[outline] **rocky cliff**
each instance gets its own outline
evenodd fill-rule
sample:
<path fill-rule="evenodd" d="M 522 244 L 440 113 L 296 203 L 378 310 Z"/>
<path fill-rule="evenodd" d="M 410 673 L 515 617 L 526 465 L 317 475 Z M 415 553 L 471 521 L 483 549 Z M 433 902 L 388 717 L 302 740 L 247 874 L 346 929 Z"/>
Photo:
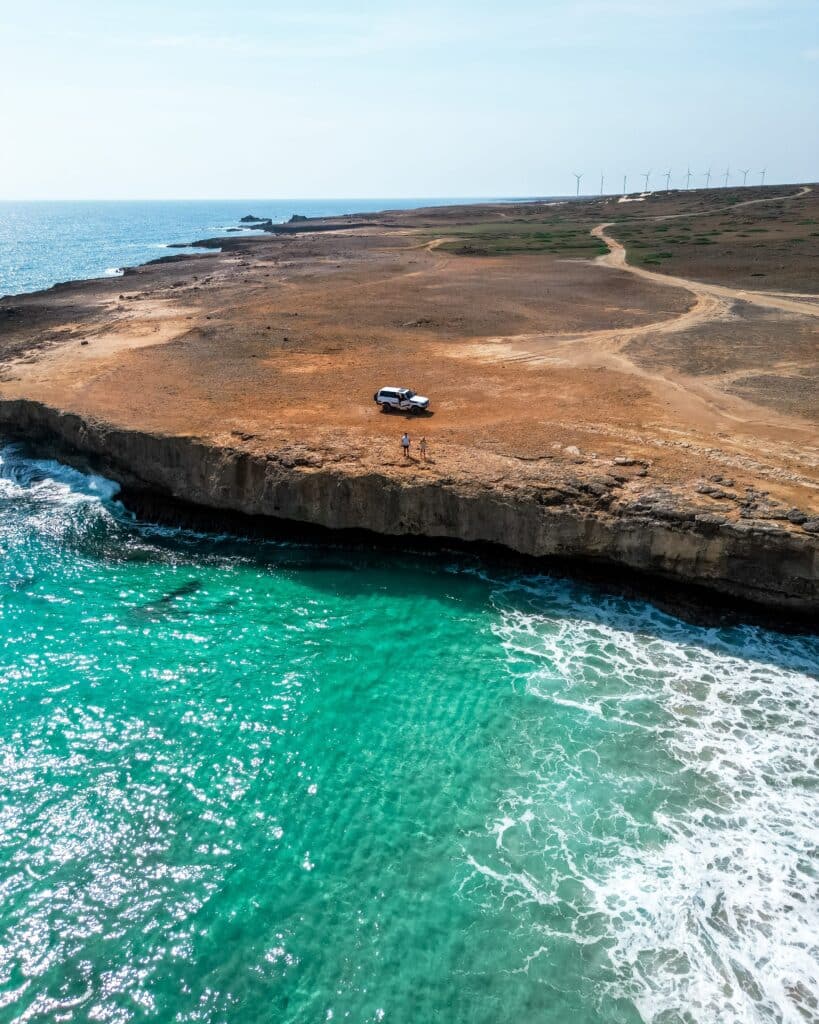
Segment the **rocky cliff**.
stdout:
<path fill-rule="evenodd" d="M 443 476 L 418 479 L 329 460 L 303 449 L 260 452 L 186 436 L 172 436 L 121 428 L 25 400 L 0 401 L 0 428 L 5 434 L 56 444 L 64 451 L 89 457 L 109 475 L 132 488 L 214 509 L 341 529 L 361 529 L 384 535 L 411 535 L 499 545 L 526 556 L 575 559 L 689 585 L 808 620 L 819 615 L 819 522 L 799 516 L 734 521 L 706 512 L 692 500 L 641 482 L 635 490 L 626 466 L 594 479 L 570 479 L 544 486 L 523 475 L 519 484 Z"/>

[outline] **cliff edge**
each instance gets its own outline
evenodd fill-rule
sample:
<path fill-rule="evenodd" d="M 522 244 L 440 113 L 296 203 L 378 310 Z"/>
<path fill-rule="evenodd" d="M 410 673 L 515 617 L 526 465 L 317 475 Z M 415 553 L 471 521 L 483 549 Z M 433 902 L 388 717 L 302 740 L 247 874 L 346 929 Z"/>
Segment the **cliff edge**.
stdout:
<path fill-rule="evenodd" d="M 208 508 L 321 526 L 336 530 L 365 530 L 388 536 L 408 535 L 492 544 L 535 558 L 575 559 L 700 587 L 769 609 L 786 611 L 802 617 L 819 616 L 819 519 L 778 505 L 758 493 L 738 494 L 724 484 L 702 485 L 701 500 L 649 482 L 642 463 L 628 459 L 583 468 L 574 474 L 544 472 L 543 466 L 495 466 L 508 472 L 493 481 L 473 474 L 406 473 L 402 464 L 375 467 L 353 455 L 322 447 L 284 446 L 274 451 L 260 451 L 251 443 L 217 444 L 193 437 L 165 436 L 120 428 L 24 400 L 0 402 L 0 431 L 57 445 L 66 455 L 81 454 L 125 486 Z M 726 500 L 745 517 L 733 522 L 714 510 L 714 495 L 724 509 Z"/>
<path fill-rule="evenodd" d="M 71 458 L 86 457 L 135 493 L 189 502 L 202 508 L 392 537 L 421 537 L 496 545 L 528 557 L 606 568 L 615 578 L 648 577 L 688 587 L 814 624 L 819 620 L 819 361 L 819 296 L 804 292 L 809 226 L 819 214 L 819 192 L 806 186 L 733 197 L 721 191 L 650 196 L 636 210 L 605 198 L 573 203 L 488 204 L 299 222 L 295 234 L 235 237 L 216 250 L 135 267 L 124 278 L 77 282 L 37 294 L 0 299 L 0 433 L 56 445 Z M 383 414 L 372 398 L 383 386 L 410 387 L 432 398 L 426 415 Z M 787 258 L 748 226 L 759 224 L 783 243 L 801 238 Z M 707 259 L 686 234 L 712 230 Z M 399 440 L 406 429 L 412 437 L 411 457 L 404 459 Z M 640 255 L 663 238 L 663 260 Z"/>

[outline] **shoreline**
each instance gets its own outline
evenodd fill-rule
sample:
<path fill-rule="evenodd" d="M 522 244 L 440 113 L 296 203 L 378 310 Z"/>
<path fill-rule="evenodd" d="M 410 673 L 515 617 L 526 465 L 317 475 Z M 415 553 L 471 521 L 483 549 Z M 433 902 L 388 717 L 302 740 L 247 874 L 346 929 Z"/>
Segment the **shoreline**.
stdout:
<path fill-rule="evenodd" d="M 127 269 L 123 277 L 68 282 L 0 301 L 0 427 L 9 437 L 49 445 L 75 459 L 86 459 L 122 485 L 132 507 L 157 516 L 220 517 L 240 529 L 327 530 L 325 537 L 397 546 L 456 546 L 603 583 L 693 613 L 702 604 L 715 622 L 750 618 L 781 629 L 816 629 L 819 622 L 819 514 L 810 459 L 801 456 L 809 425 L 803 419 L 768 413 L 772 426 L 761 428 L 763 409 L 701 385 L 699 376 L 661 375 L 626 356 L 627 347 L 731 319 L 734 289 L 710 285 L 688 295 L 692 282 L 628 268 L 616 239 L 618 261 L 476 254 L 467 245 L 444 251 L 453 231 L 480 232 L 509 221 L 508 206 L 480 204 L 295 221 L 293 230 L 211 239 L 220 251 L 174 253 Z M 433 389 L 433 414 L 410 428 L 431 435 L 435 456 L 431 464 L 395 461 L 389 439 L 403 421 L 378 414 L 371 400 L 374 387 L 402 373 L 407 362 L 441 378 Z M 607 200 L 569 203 L 589 220 L 568 244 L 585 254 Z M 570 214 L 535 202 L 514 211 L 546 225 Z M 656 198 L 661 218 L 684 204 L 722 201 L 721 195 Z M 532 290 L 506 311 L 511 286 Z M 518 322 L 521 301 L 533 307 L 532 323 Z M 366 297 L 388 291 L 384 313 Z M 752 201 L 776 204 L 811 192 Z M 736 328 L 757 329 L 744 311 Z M 770 319 L 758 327 L 767 351 Z M 769 292 L 774 308 L 786 301 Z"/>
<path fill-rule="evenodd" d="M 265 233 L 293 233 L 299 230 L 297 207 L 349 203 L 351 212 L 340 214 L 308 214 L 305 220 L 314 222 L 336 218 L 365 218 L 395 211 L 419 209 L 426 207 L 379 206 L 376 210 L 360 212 L 352 208 L 354 203 L 387 203 L 400 201 L 389 197 L 363 197 L 353 200 L 298 197 L 292 199 L 138 200 L 0 200 L 0 214 L 3 206 L 61 207 L 106 205 L 124 208 L 142 204 L 159 208 L 176 204 L 181 206 L 237 204 L 235 224 L 228 226 L 228 211 L 225 211 L 223 235 L 210 235 L 204 239 L 203 249 L 218 249 L 222 243 L 237 239 L 264 238 Z M 65 277 L 48 284 L 28 290 L 0 292 L 0 301 L 9 301 L 47 293 L 57 288 L 110 278 L 119 278 L 161 258 L 146 257 L 142 260 L 108 266 L 91 275 Z M 525 198 L 499 199 L 480 198 L 462 199 L 455 197 L 408 197 L 403 201 L 424 203 L 469 205 L 485 203 L 544 201 Z M 188 231 L 186 227 L 159 240 L 154 236 L 151 240 L 134 243 L 146 250 L 196 248 L 201 243 L 176 241 Z M 274 214 L 256 217 L 251 222 L 240 216 L 238 210 L 287 203 L 288 212 L 278 211 Z M 191 226 L 191 234 L 210 230 L 204 222 L 198 228 Z M 195 256 L 203 254 L 193 252 L 185 255 Z M 295 212 L 297 222 L 291 224 Z M 111 254 L 110 259 L 115 260 L 117 254 Z"/>
<path fill-rule="evenodd" d="M 287 466 L 269 454 L 259 458 L 236 449 L 213 448 L 194 438 L 161 438 L 124 431 L 25 402 L 13 410 L 0 400 L 0 430 L 5 441 L 22 441 L 38 452 L 85 471 L 97 472 L 119 484 L 122 504 L 143 520 L 216 532 L 406 552 L 455 551 L 525 572 L 562 576 L 598 586 L 605 591 L 648 602 L 687 621 L 705 626 L 758 625 L 788 633 L 815 633 L 819 624 L 816 587 L 810 588 L 814 544 L 806 537 L 801 545 L 788 542 L 789 535 L 773 528 L 747 529 L 731 538 L 736 546 L 721 563 L 724 570 L 754 563 L 752 574 L 714 577 L 715 548 L 726 541 L 723 530 L 668 507 L 663 519 L 636 517 L 602 526 L 600 516 L 578 508 L 544 509 L 536 500 L 486 504 L 487 495 L 463 493 L 453 486 L 435 494 L 422 484 L 415 496 L 388 478 L 355 480 L 332 472 L 316 476 L 315 467 Z M 803 593 L 775 590 L 781 562 L 804 565 Z M 451 521 L 421 522 L 424 505 L 433 500 L 438 510 L 447 505 Z M 398 528 L 372 513 L 375 507 L 402 504 Z M 710 551 L 712 576 L 681 572 L 680 559 L 703 570 Z M 501 514 L 504 533 L 487 536 L 486 522 Z M 543 543 L 543 535 L 560 534 L 559 543 Z M 658 547 L 668 548 L 664 570 Z"/>

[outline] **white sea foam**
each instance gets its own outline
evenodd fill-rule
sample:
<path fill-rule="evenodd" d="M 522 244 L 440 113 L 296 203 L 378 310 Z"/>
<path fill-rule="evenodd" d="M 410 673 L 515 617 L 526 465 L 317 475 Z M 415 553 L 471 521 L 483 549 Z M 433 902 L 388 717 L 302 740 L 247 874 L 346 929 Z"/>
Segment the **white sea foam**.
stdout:
<path fill-rule="evenodd" d="M 119 490 L 119 485 L 113 481 L 93 473 L 84 473 L 55 460 L 26 458 L 17 445 L 8 445 L 0 450 L 0 487 L 5 488 L 9 495 L 28 492 L 46 496 L 51 494 L 56 498 L 68 501 L 82 501 L 90 499 L 104 501 L 113 499 Z"/>
<path fill-rule="evenodd" d="M 52 460 L 26 458 L 17 446 L 10 445 L 0 449 L 0 501 L 7 500 L 15 504 L 25 503 L 27 531 L 33 529 L 44 535 L 66 539 L 98 521 L 111 522 L 110 501 L 115 498 L 120 486 L 101 476 L 83 473 Z M 0 521 L 0 542 L 5 546 L 19 544 L 26 545 L 26 531 L 20 532 L 13 518 Z"/>
<path fill-rule="evenodd" d="M 632 1000 L 646 1022 L 744 1023 L 817 1021 L 819 912 L 815 880 L 819 716 L 816 699 L 819 642 L 752 630 L 694 630 L 642 605 L 581 597 L 565 585 L 535 580 L 497 588 L 498 629 L 512 686 L 541 712 L 545 706 L 572 734 L 543 737 L 543 713 L 519 727 L 520 769 L 514 789 L 504 792 L 487 827 L 484 847 L 466 852 L 467 871 L 491 910 L 513 908 L 528 927 L 519 970 L 534 972 L 558 942 L 570 941 L 606 958 L 610 969 L 607 994 Z M 32 501 L 31 525 L 53 532 L 68 531 L 79 517 L 106 516 L 117 485 L 48 460 L 29 460 L 11 446 L 0 451 L 0 499 Z M 648 825 L 618 792 L 618 783 L 659 792 Z M 301 865 L 306 872 L 314 868 L 308 850 Z M 601 781 L 611 804 L 600 803 Z"/>
<path fill-rule="evenodd" d="M 728 633 L 693 629 L 638 605 L 588 603 L 589 618 L 553 606 L 559 589 L 537 584 L 499 592 L 500 636 L 516 688 L 553 705 L 573 721 L 597 721 L 603 739 L 598 747 L 564 759 L 564 751 L 530 749 L 523 758 L 544 768 L 504 798 L 487 830 L 501 855 L 490 864 L 471 859 L 472 875 L 496 890 L 497 900 L 547 903 L 567 877 L 583 892 L 574 905 L 579 917 L 595 922 L 591 937 L 603 943 L 616 977 L 608 994 L 632 999 L 645 1021 L 800 1022 L 819 1020 L 819 907 L 815 877 L 819 813 L 819 711 L 816 698 L 819 643 L 746 628 Z M 613 726 L 621 738 L 618 754 L 628 746 L 644 756 L 658 759 L 645 769 L 645 781 L 664 794 L 649 824 L 659 839 L 648 843 L 624 806 L 600 811 L 618 815 L 624 828 L 595 836 L 600 851 L 575 868 L 572 839 L 590 839 L 582 812 L 583 792 L 607 774 L 616 794 L 618 764 L 605 744 Z M 504 850 L 507 835 L 519 834 L 524 806 L 527 831 L 543 849 L 543 878 L 518 864 L 520 840 Z M 548 948 L 549 927 L 536 927 L 524 969 Z M 554 858 L 547 858 L 543 837 L 560 850 L 565 876 L 553 877 Z M 555 821 L 555 805 L 568 807 L 564 818 Z M 525 841 L 527 866 L 536 849 Z"/>

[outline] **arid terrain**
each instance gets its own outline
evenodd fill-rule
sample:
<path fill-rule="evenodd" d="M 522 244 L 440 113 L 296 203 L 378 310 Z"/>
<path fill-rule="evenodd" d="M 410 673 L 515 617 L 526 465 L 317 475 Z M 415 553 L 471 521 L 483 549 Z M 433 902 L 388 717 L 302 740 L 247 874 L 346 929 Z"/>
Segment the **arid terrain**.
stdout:
<path fill-rule="evenodd" d="M 642 198 L 442 208 L 295 224 L 264 237 L 230 236 L 221 251 L 167 260 L 129 270 L 124 277 L 65 285 L 46 292 L 0 300 L 0 421 L 11 434 L 61 434 L 65 442 L 103 457 L 112 472 L 201 504 L 391 533 L 423 533 L 502 543 L 525 553 L 586 557 L 711 587 L 753 601 L 813 614 L 819 611 L 819 401 L 819 185 L 658 193 Z M 159 469 L 130 442 L 109 443 L 112 433 L 195 445 L 242 465 L 264 465 L 257 499 L 222 468 L 217 483 L 175 455 Z M 420 417 L 379 412 L 372 395 L 380 385 L 409 386 L 431 398 L 430 414 Z M 502 509 L 466 515 L 462 507 L 488 496 Z M 341 478 L 361 485 L 334 506 L 333 489 Z M 529 508 L 526 528 L 504 519 L 518 503 Z M 412 459 L 404 461 L 398 441 L 405 428 L 413 439 Z M 556 515 L 573 519 L 571 538 L 552 529 Z M 436 505 L 436 492 L 460 496 L 458 509 Z M 616 543 L 591 535 L 602 523 L 618 533 Z M 426 436 L 429 461 L 421 461 L 415 441 Z M 308 479 L 311 493 L 288 500 Z"/>

